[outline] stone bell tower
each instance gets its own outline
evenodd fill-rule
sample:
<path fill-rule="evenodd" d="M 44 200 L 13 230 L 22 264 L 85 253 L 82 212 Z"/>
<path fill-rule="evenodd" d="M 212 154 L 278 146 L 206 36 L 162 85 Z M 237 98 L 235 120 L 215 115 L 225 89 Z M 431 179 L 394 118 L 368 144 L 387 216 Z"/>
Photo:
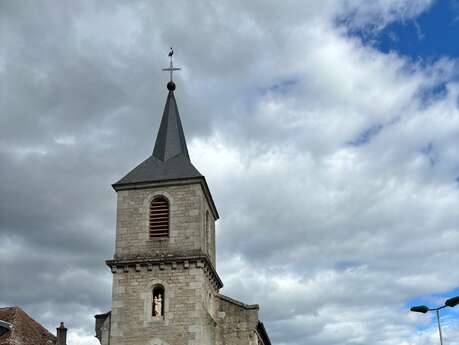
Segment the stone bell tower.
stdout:
<path fill-rule="evenodd" d="M 215 222 L 219 216 L 205 179 L 191 163 L 174 93 L 176 87 L 172 80 L 167 85 L 168 95 L 152 155 L 112 186 L 117 193 L 117 212 L 115 253 L 112 259 L 106 261 L 113 275 L 112 300 L 112 310 L 104 314 L 96 315 L 96 336 L 103 345 L 270 345 L 266 330 L 258 318 L 258 305 L 248 305 L 219 294 L 219 290 L 223 285 L 216 271 L 215 238 Z M 170 72 L 174 70 L 171 60 Z"/>
<path fill-rule="evenodd" d="M 153 154 L 113 186 L 117 194 L 117 215 L 116 246 L 114 259 L 106 261 L 113 274 L 112 305 L 110 331 L 110 345 L 215 344 L 215 326 L 212 320 L 212 303 L 222 283 L 215 270 L 215 221 L 219 216 L 205 179 L 191 163 L 174 95 L 175 85 L 171 80 L 167 86 L 169 91 L 154 149 Z"/>

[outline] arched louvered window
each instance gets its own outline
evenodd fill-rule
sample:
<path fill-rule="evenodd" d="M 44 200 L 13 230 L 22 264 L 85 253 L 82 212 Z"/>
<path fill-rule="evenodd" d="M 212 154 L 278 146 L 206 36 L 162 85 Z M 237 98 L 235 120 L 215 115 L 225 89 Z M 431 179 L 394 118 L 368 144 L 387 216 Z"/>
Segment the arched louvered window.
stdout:
<path fill-rule="evenodd" d="M 152 201 L 150 206 L 149 221 L 149 230 L 150 238 L 164 238 L 169 236 L 169 203 L 167 199 L 161 196 L 156 198 Z"/>

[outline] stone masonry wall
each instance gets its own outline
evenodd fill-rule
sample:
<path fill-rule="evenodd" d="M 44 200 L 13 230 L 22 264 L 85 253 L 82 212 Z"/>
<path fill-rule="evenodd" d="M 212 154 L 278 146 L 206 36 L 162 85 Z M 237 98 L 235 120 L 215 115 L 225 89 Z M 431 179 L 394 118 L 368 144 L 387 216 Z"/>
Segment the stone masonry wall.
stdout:
<path fill-rule="evenodd" d="M 216 299 L 218 304 L 217 309 L 217 330 L 216 345 L 258 345 L 258 338 L 255 330 L 259 320 L 258 317 L 258 305 L 247 305 L 231 299 L 225 296 L 218 295 Z"/>
<path fill-rule="evenodd" d="M 215 220 L 210 212 L 210 243 L 206 238 L 205 213 L 209 208 L 200 184 L 196 183 L 187 185 L 167 186 L 144 189 L 118 191 L 117 218 L 116 244 L 115 255 L 122 258 L 144 255 L 153 256 L 167 253 L 175 255 L 194 255 L 200 252 L 208 253 L 215 267 Z M 169 240 L 149 239 L 149 210 L 150 204 L 154 197 L 162 194 L 169 200 L 170 210 L 170 217 Z"/>
<path fill-rule="evenodd" d="M 205 207 L 203 209 L 203 213 L 202 215 L 205 223 L 207 218 L 209 220 L 209 224 L 204 224 L 205 230 L 203 241 L 205 246 L 205 251 L 209 256 L 214 268 L 216 268 L 216 247 L 215 224 L 215 220 L 212 215 L 212 213 L 208 205 L 206 200 L 204 198 L 204 203 Z"/>
<path fill-rule="evenodd" d="M 175 270 L 169 265 L 162 269 L 158 266 L 152 267 L 150 271 L 144 268 L 139 271 L 131 267 L 126 273 L 123 269 L 113 275 L 113 285 L 110 345 L 215 345 L 215 324 L 210 315 L 209 291 L 214 296 L 215 290 L 211 286 L 203 268 L 190 264 L 188 268 L 181 264 L 177 264 Z M 152 289 L 157 284 L 161 284 L 165 288 L 164 297 L 164 317 L 159 320 L 152 316 Z"/>
<path fill-rule="evenodd" d="M 96 319 L 96 336 L 99 340 L 101 345 L 110 345 L 109 340 L 110 335 L 111 319 L 111 315 L 110 313 L 107 315 L 105 315 L 105 318 L 102 318 Z"/>

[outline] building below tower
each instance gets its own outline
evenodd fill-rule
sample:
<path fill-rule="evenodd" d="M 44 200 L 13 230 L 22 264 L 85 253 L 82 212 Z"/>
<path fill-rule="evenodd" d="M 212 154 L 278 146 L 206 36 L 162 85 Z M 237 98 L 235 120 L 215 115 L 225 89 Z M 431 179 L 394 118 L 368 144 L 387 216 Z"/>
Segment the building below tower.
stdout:
<path fill-rule="evenodd" d="M 66 345 L 67 331 L 62 321 L 60 325 L 57 329 L 57 336 L 55 336 L 39 323 L 31 317 L 19 307 L 0 307 L 0 345 Z"/>

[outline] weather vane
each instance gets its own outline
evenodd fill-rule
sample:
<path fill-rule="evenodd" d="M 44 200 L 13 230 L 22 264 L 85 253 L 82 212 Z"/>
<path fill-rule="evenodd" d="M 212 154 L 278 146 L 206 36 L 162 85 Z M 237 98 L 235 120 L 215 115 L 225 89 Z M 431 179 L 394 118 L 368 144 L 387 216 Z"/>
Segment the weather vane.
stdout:
<path fill-rule="evenodd" d="M 173 65 L 173 56 L 174 52 L 172 47 L 170 47 L 170 50 L 168 55 L 170 58 L 170 67 L 168 68 L 164 68 L 161 70 L 165 71 L 169 71 L 170 73 L 170 82 L 173 82 L 173 71 L 177 71 L 182 69 L 180 68 L 174 68 Z"/>

